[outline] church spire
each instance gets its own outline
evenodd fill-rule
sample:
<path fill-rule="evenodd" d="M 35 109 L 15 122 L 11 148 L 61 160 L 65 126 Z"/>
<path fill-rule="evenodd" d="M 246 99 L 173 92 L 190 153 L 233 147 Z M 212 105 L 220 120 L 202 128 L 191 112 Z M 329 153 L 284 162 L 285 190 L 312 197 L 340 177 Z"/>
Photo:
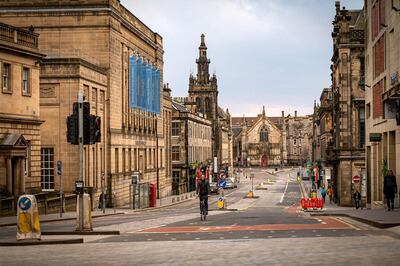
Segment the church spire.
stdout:
<path fill-rule="evenodd" d="M 199 57 L 196 61 L 198 68 L 197 79 L 199 83 L 201 83 L 205 84 L 209 82 L 209 67 L 210 61 L 207 57 L 207 47 L 205 43 L 205 36 L 203 33 L 201 36 L 201 42 L 199 48 Z"/>
<path fill-rule="evenodd" d="M 266 115 L 265 110 L 265 106 L 263 104 L 263 108 L 262 115 L 264 118 Z"/>

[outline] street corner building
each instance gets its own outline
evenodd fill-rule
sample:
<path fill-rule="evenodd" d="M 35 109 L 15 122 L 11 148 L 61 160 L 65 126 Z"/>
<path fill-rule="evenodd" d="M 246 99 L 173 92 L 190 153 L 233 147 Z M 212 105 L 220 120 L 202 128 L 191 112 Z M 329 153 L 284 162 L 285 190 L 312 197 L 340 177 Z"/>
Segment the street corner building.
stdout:
<path fill-rule="evenodd" d="M 285 116 L 284 110 L 281 117 L 270 117 L 266 116 L 265 106 L 262 113 L 255 117 L 233 117 L 232 119 L 234 138 L 233 151 L 236 164 L 240 166 L 275 167 L 289 165 L 301 165 L 311 158 L 311 154 L 310 137 L 312 134 L 311 130 L 312 116 L 297 116 L 297 110 L 294 116 L 289 115 Z"/>
<path fill-rule="evenodd" d="M 38 34 L 28 30 L 6 24 L 0 22 L 0 72 L 2 77 L 0 83 L 0 202 L 0 213 L 13 213 L 17 197 L 24 192 L 36 193 L 41 191 L 41 126 L 43 122 L 39 105 L 39 63 L 44 56 L 38 49 Z"/>
<path fill-rule="evenodd" d="M 377 1 L 366 0 L 364 9 L 366 20 L 365 31 L 366 29 L 365 58 L 369 59 L 365 66 L 365 77 L 366 129 L 366 154 L 367 176 L 367 204 L 372 208 L 380 207 L 384 204 L 383 183 L 383 178 L 389 169 L 393 171 L 397 180 L 397 184 L 400 184 L 400 85 L 399 81 L 400 63 L 400 36 L 399 32 L 400 18 L 400 1 L 381 0 Z M 399 196 L 395 200 L 395 206 L 399 208 Z"/>
<path fill-rule="evenodd" d="M 340 1 L 335 1 L 336 12 L 333 22 L 333 30 L 332 34 L 333 44 L 333 50 L 331 72 L 332 86 L 323 90 L 320 99 L 320 104 L 314 104 L 313 137 L 313 160 L 318 169 L 326 171 L 324 177 L 328 179 L 324 183 L 333 187 L 334 195 L 340 206 L 352 206 L 352 196 L 355 190 L 361 191 L 365 199 L 365 179 L 366 175 L 365 160 L 365 106 L 364 75 L 365 56 L 364 52 L 365 32 L 365 10 L 348 10 L 340 7 Z M 359 178 L 364 181 L 360 182 L 352 181 Z"/>
<path fill-rule="evenodd" d="M 63 161 L 62 188 L 67 195 L 74 191 L 75 182 L 78 178 L 78 146 L 67 143 L 66 117 L 73 112 L 73 103 L 77 101 L 78 91 L 84 92 L 85 101 L 90 102 L 90 113 L 101 118 L 101 141 L 95 144 L 84 146 L 84 177 L 85 185 L 92 196 L 94 207 L 103 186 L 107 188 L 108 202 L 114 206 L 126 206 L 132 199 L 132 174 L 139 174 L 139 183 L 154 183 L 157 188 L 157 197 L 170 196 L 172 187 L 170 145 L 170 125 L 172 117 L 172 101 L 169 88 L 163 86 L 163 48 L 162 37 L 153 31 L 116 0 L 70 1 L 34 1 L 34 2 L 22 1 L 8 1 L 0 3 L 0 18 L 2 22 L 33 31 L 32 38 L 39 38 L 37 56 L 46 55 L 43 59 L 32 59 L 32 63 L 26 62 L 26 66 L 32 69 L 30 79 L 37 78 L 40 61 L 40 78 L 31 83 L 32 96 L 28 97 L 18 93 L 21 102 L 36 101 L 21 110 L 21 115 L 28 115 L 31 122 L 30 129 L 37 128 L 36 133 L 40 138 L 31 142 L 31 152 L 35 157 L 35 161 L 31 160 L 35 184 L 48 194 L 57 193 L 60 179 L 55 175 L 55 165 L 57 161 Z M 3 92 L 2 96 L 17 97 L 16 89 L 20 90 L 22 62 L 19 67 L 11 65 L 18 73 L 14 83 L 13 94 Z M 23 105 L 9 103 L 0 107 L 9 109 L 0 113 L 10 113 L 11 107 Z M 17 169 L 16 160 L 11 159 L 11 167 Z M 11 122 L 6 122 L 8 128 Z"/>
<path fill-rule="evenodd" d="M 197 170 L 202 167 L 210 167 L 213 157 L 212 150 L 213 146 L 212 137 L 212 122 L 203 115 L 196 112 L 195 102 L 190 100 L 186 97 L 181 97 L 173 99 L 172 141 L 172 166 L 173 188 L 173 194 L 178 195 L 187 192 L 194 191 L 196 187 Z"/>

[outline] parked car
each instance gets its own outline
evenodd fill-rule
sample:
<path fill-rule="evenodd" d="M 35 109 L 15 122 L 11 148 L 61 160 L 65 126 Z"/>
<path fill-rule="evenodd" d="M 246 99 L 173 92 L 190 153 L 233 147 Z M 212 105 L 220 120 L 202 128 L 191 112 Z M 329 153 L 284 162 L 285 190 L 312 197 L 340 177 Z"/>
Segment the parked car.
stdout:
<path fill-rule="evenodd" d="M 310 180 L 310 171 L 307 169 L 305 169 L 301 174 L 301 179 L 304 180 Z"/>
<path fill-rule="evenodd" d="M 210 192 L 212 193 L 216 193 L 216 194 L 218 193 L 218 189 L 217 184 L 216 182 L 210 182 Z"/>
<path fill-rule="evenodd" d="M 238 182 L 237 178 L 232 176 L 232 177 L 227 178 L 230 179 L 233 183 L 234 188 L 237 188 L 237 184 Z"/>
<path fill-rule="evenodd" d="M 231 178 L 226 178 L 226 183 L 225 188 L 227 189 L 231 189 L 235 188 L 235 184 L 232 180 Z"/>

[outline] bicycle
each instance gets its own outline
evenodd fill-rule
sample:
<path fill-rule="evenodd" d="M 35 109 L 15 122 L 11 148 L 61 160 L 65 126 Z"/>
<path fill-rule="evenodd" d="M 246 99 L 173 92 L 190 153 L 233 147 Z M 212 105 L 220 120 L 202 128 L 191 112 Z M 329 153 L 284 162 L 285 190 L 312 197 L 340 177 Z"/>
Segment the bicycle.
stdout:
<path fill-rule="evenodd" d="M 200 211 L 201 221 L 206 221 L 207 214 L 205 206 L 205 198 L 201 198 L 200 201 Z"/>

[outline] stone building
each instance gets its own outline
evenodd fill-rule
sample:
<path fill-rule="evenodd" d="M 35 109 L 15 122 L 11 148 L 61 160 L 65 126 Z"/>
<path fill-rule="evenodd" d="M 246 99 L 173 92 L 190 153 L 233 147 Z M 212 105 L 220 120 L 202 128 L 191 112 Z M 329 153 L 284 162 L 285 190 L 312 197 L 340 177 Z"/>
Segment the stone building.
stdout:
<path fill-rule="evenodd" d="M 333 143 L 332 136 L 333 132 L 332 109 L 333 105 L 332 100 L 332 88 L 324 88 L 321 94 L 320 99 L 320 103 L 314 105 L 314 109 L 312 131 L 312 161 L 320 163 L 321 169 L 325 170 L 330 167 L 330 161 L 328 161 L 328 157 L 327 150 L 333 148 Z"/>
<path fill-rule="evenodd" d="M 285 120 L 282 121 L 280 117 L 267 117 L 265 111 L 264 107 L 262 113 L 256 117 L 236 117 L 232 118 L 234 137 L 234 156 L 235 160 L 239 165 L 267 167 L 270 166 L 280 166 L 288 158 L 282 157 L 282 154 L 286 152 L 287 147 L 282 140 L 282 136 L 287 134 L 282 132 L 283 125 Z"/>
<path fill-rule="evenodd" d="M 295 111 L 293 116 L 288 115 L 285 119 L 286 142 L 287 148 L 286 147 L 287 157 L 287 165 L 304 165 L 311 157 L 311 145 L 310 138 L 312 135 L 312 116 L 297 116 L 297 111 Z M 283 116 L 285 114 L 282 112 Z"/>
<path fill-rule="evenodd" d="M 45 151 L 41 151 L 40 126 L 43 122 L 39 105 L 39 64 L 44 55 L 38 51 L 38 34 L 34 32 L 9 25 L 0 23 L 0 70 L 1 76 L 0 85 L 1 89 L 0 96 L 0 197 L 2 209 L 13 209 L 14 200 L 24 192 L 31 193 L 40 192 L 40 186 L 46 184 L 48 171 L 41 167 L 41 156 L 49 159 Z M 46 163 L 45 167 L 51 166 Z"/>
<path fill-rule="evenodd" d="M 211 121 L 193 110 L 190 106 L 190 102 L 186 100 L 186 101 L 173 100 L 172 140 L 172 164 L 173 168 L 172 172 L 173 180 L 173 190 L 175 194 L 179 194 L 189 191 L 193 191 L 195 188 L 196 176 L 196 168 L 197 168 L 203 165 L 208 165 L 212 160 L 212 125 Z"/>
<path fill-rule="evenodd" d="M 197 65 L 197 76 L 195 77 L 191 74 L 189 78 L 189 98 L 194 99 L 197 113 L 201 113 L 212 122 L 213 149 L 212 152 L 214 158 L 217 158 L 217 170 L 222 170 L 228 173 L 232 173 L 232 142 L 231 121 L 231 117 L 227 109 L 225 113 L 218 105 L 218 91 L 217 78 L 215 74 L 210 77 L 209 69 L 210 59 L 207 58 L 207 47 L 205 43 L 205 37 L 202 33 L 199 49 L 199 57 L 196 61 Z"/>
<path fill-rule="evenodd" d="M 297 116 L 297 111 L 295 111 L 294 116 L 287 115 L 282 111 L 282 117 L 272 117 L 266 116 L 265 109 L 263 106 L 263 112 L 256 117 L 232 117 L 232 125 L 234 136 L 233 152 L 236 164 L 247 166 L 274 167 L 292 165 L 304 165 L 311 157 L 311 145 L 310 138 L 312 135 L 312 116 Z"/>
<path fill-rule="evenodd" d="M 22 1 L 8 1 L 0 3 L 0 15 L 2 21 L 26 28 L 32 25 L 36 32 L 40 33 L 42 42 L 39 43 L 39 51 L 47 54 L 41 79 L 41 105 L 44 111 L 42 119 L 47 121 L 42 127 L 42 142 L 52 155 L 50 165 L 58 160 L 62 160 L 65 171 L 63 178 L 64 191 L 73 192 L 73 185 L 78 176 L 77 159 L 77 148 L 65 142 L 66 126 L 66 116 L 72 112 L 72 103 L 77 100 L 76 91 L 85 91 L 87 101 L 91 102 L 91 113 L 102 116 L 102 142 L 85 148 L 85 185 L 91 187 L 97 200 L 102 180 L 101 175 L 105 172 L 105 181 L 109 195 L 113 193 L 116 197 L 112 199 L 115 207 L 129 204 L 131 176 L 135 171 L 140 173 L 140 182 L 153 182 L 158 184 L 159 197 L 171 194 L 170 159 L 168 155 L 169 145 L 168 135 L 169 127 L 167 122 L 171 120 L 171 108 L 163 106 L 169 102 L 164 96 L 161 85 L 155 102 L 159 102 L 159 112 L 150 111 L 146 108 L 131 105 L 133 95 L 132 86 L 136 81 L 130 74 L 132 64 L 130 60 L 133 56 L 144 65 L 152 69 L 156 69 L 160 75 L 159 84 L 163 84 L 163 54 L 162 37 L 149 28 L 116 0 L 70 1 L 50 1 L 38 0 L 33 3 Z M 54 179 L 54 191 L 59 187 L 53 174 L 49 179 Z"/>
<path fill-rule="evenodd" d="M 333 30 L 332 34 L 333 42 L 333 52 L 331 69 L 332 71 L 332 87 L 333 137 L 333 144 L 328 150 L 328 157 L 332 165 L 332 181 L 338 202 L 342 206 L 352 204 L 352 195 L 356 189 L 360 190 L 360 183 L 352 184 L 353 177 L 357 176 L 361 177 L 365 177 L 365 123 L 364 86 L 362 85 L 364 73 L 364 12 L 361 10 L 348 10 L 340 8 L 340 2 L 336 1 L 336 14 L 333 23 Z M 365 195 L 363 189 L 361 194 Z"/>
<path fill-rule="evenodd" d="M 365 56 L 366 60 L 365 69 L 366 132 L 367 174 L 367 204 L 372 207 L 381 206 L 384 199 L 383 190 L 383 177 L 387 169 L 391 169 L 395 174 L 397 179 L 397 183 L 400 187 L 400 119 L 396 122 L 396 114 L 400 115 L 400 85 L 399 81 L 400 63 L 400 51 L 399 47 L 400 41 L 400 1 L 378 0 L 365 0 L 366 32 L 366 49 Z M 397 197 L 395 204 L 399 207 L 399 198 Z"/>

